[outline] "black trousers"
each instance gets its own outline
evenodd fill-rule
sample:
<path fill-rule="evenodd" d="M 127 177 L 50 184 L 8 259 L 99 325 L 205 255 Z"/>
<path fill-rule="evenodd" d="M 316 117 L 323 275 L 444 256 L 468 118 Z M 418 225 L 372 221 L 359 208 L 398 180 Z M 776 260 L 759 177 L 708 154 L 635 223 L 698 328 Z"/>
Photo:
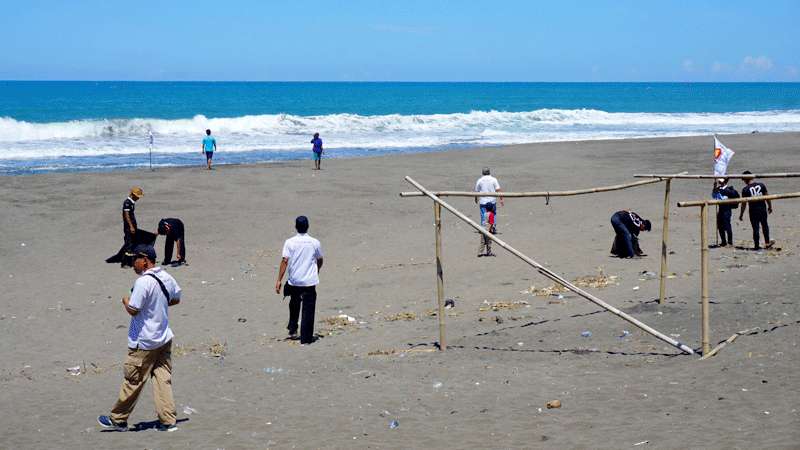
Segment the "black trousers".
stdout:
<path fill-rule="evenodd" d="M 721 245 L 725 246 L 733 243 L 731 220 L 732 213 L 731 209 L 725 208 L 720 208 L 717 213 L 717 229 L 720 237 Z"/>
<path fill-rule="evenodd" d="M 757 248 L 760 247 L 759 242 L 759 227 L 762 228 L 765 240 L 765 244 L 768 244 L 770 240 L 769 233 L 769 228 L 767 219 L 768 215 L 767 211 L 763 210 L 757 210 L 754 212 L 751 207 L 749 214 L 751 225 L 752 225 L 754 246 Z"/>
<path fill-rule="evenodd" d="M 314 323 L 316 296 L 316 291 L 315 286 L 310 286 L 306 287 L 292 287 L 292 291 L 289 304 L 289 318 L 288 331 L 292 334 L 297 333 L 298 327 L 298 321 L 302 308 L 302 319 L 300 325 L 300 340 L 301 344 L 308 344 L 313 342 L 314 330 Z"/>
<path fill-rule="evenodd" d="M 179 252 L 181 256 L 180 261 L 184 261 L 186 258 L 185 240 L 185 236 L 182 235 L 178 236 L 174 236 L 171 234 L 167 234 L 166 237 L 164 251 L 164 256 L 163 260 L 165 264 L 172 261 L 172 256 L 174 244 L 176 240 L 180 240 L 179 247 Z"/>
<path fill-rule="evenodd" d="M 124 227 L 124 245 L 123 247 L 125 252 L 130 253 L 128 254 L 132 253 L 133 248 L 134 244 L 134 234 L 130 233 L 128 227 Z"/>

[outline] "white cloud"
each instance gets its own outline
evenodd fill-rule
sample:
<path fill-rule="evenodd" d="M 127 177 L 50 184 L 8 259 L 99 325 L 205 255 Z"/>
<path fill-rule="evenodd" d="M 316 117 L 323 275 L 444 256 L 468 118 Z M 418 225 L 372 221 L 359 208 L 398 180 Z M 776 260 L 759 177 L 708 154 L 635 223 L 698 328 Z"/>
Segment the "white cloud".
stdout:
<path fill-rule="evenodd" d="M 747 55 L 743 60 L 742 66 L 747 69 L 751 69 L 761 71 L 770 71 L 773 67 L 773 62 L 769 57 L 765 56 L 759 56 L 755 57 Z"/>
<path fill-rule="evenodd" d="M 797 78 L 800 73 L 800 69 L 794 66 L 789 66 L 786 70 L 788 75 L 792 78 Z"/>
<path fill-rule="evenodd" d="M 722 62 L 716 61 L 715 60 L 712 64 L 711 68 L 712 72 L 716 73 L 720 73 L 729 71 L 730 68 L 728 64 Z"/>
<path fill-rule="evenodd" d="M 687 72 L 694 72 L 696 68 L 694 63 L 693 60 L 689 59 L 685 59 L 682 63 L 683 70 Z"/>

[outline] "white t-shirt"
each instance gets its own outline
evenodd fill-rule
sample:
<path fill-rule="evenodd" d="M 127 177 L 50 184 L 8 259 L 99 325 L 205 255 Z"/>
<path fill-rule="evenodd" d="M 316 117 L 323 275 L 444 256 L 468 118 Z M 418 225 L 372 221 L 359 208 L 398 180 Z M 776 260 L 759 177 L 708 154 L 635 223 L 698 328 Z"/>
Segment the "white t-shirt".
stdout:
<path fill-rule="evenodd" d="M 320 242 L 316 239 L 304 233 L 300 233 L 285 241 L 282 253 L 282 258 L 288 258 L 288 281 L 290 285 L 299 287 L 316 286 L 319 282 L 317 260 L 323 257 Z"/>
<path fill-rule="evenodd" d="M 130 298 L 129 307 L 137 310 L 140 312 L 131 318 L 128 336 L 128 347 L 149 350 L 157 349 L 171 340 L 174 336 L 172 331 L 169 327 L 168 312 L 168 300 L 164 295 L 157 281 L 148 274 L 152 274 L 158 277 L 164 285 L 171 299 L 180 299 L 181 290 L 174 278 L 160 267 L 154 267 L 144 272 L 135 282 Z"/>
<path fill-rule="evenodd" d="M 500 187 L 497 179 L 489 175 L 485 175 L 477 180 L 474 192 L 490 192 L 495 193 Z M 479 202 L 482 206 L 488 203 L 496 203 L 496 197 L 479 197 Z"/>

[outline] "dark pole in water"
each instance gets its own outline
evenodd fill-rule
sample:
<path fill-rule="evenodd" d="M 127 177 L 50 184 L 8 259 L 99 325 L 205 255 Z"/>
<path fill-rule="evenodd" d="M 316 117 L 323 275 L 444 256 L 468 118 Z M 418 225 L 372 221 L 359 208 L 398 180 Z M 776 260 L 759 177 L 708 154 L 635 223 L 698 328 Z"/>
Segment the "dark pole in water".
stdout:
<path fill-rule="evenodd" d="M 149 166 L 151 171 L 153 170 L 152 165 L 152 150 L 154 141 L 154 137 L 151 130 L 150 132 L 149 130 Z"/>

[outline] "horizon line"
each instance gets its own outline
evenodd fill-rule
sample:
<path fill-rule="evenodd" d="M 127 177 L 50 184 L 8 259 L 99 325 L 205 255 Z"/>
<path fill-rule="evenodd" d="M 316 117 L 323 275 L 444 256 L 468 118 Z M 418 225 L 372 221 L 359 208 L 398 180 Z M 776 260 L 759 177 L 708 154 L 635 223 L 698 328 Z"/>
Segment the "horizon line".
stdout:
<path fill-rule="evenodd" d="M 723 84 L 743 83 L 762 84 L 773 84 L 784 83 L 800 84 L 800 80 L 791 81 L 787 80 L 759 81 L 736 80 L 720 81 L 668 81 L 662 80 L 640 81 L 587 81 L 562 81 L 528 80 L 503 81 L 499 80 L 209 80 L 200 79 L 194 80 L 152 80 L 98 79 L 0 79 L 0 82 L 118 82 L 141 83 L 283 83 L 287 84 L 294 83 L 327 83 L 334 84 L 357 83 L 372 84 L 387 83 L 446 83 L 453 84 L 457 83 L 470 84 L 484 83 L 489 84 L 535 83 L 566 84 L 606 83 L 611 84 L 617 83 L 640 84 L 654 83 L 661 84 L 710 84 L 714 83 Z"/>

